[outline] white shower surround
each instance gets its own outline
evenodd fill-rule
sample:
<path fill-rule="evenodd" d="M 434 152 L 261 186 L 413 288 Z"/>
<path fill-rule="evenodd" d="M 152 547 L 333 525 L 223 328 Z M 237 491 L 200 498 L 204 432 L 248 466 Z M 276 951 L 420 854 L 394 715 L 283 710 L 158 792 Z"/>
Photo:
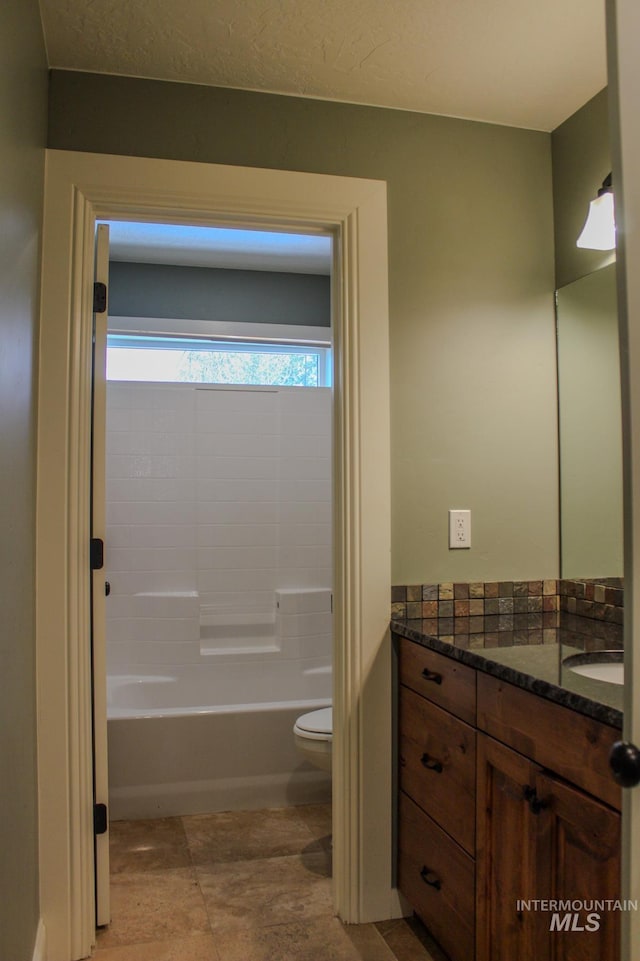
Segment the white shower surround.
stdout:
<path fill-rule="evenodd" d="M 218 671 L 222 659 L 244 658 L 248 687 L 252 673 L 276 662 L 298 661 L 299 675 L 306 661 L 331 663 L 331 391 L 327 388 L 204 388 L 188 385 L 110 382 L 107 405 L 107 575 L 112 587 L 107 609 L 107 653 L 109 674 L 159 674 L 167 664 L 177 669 L 197 665 L 206 672 L 214 659 Z M 278 591 L 294 592 L 290 599 L 280 607 Z M 238 699 L 268 701 L 264 693 Z"/>

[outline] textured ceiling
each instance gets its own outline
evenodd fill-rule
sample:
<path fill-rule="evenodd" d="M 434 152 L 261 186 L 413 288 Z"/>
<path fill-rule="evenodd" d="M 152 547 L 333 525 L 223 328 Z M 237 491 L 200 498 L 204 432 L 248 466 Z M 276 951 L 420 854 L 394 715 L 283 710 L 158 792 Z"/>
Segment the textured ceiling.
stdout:
<path fill-rule="evenodd" d="M 377 0 L 102 0 L 40 0 L 50 67 L 224 86 L 383 106 L 474 119 L 534 129 L 552 130 L 607 84 L 603 0 Z"/>

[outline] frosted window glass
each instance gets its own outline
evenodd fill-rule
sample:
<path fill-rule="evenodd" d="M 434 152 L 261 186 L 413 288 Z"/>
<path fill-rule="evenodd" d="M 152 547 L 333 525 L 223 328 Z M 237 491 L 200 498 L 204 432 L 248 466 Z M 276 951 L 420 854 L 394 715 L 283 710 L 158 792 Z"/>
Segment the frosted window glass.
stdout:
<path fill-rule="evenodd" d="M 280 345 L 235 345 L 197 342 L 192 344 L 160 339 L 155 340 L 136 338 L 133 343 L 127 343 L 124 337 L 110 337 L 107 349 L 107 379 L 113 381 L 135 381 L 309 387 L 327 386 L 330 366 L 327 362 L 328 348 L 319 347 L 305 348 Z"/>

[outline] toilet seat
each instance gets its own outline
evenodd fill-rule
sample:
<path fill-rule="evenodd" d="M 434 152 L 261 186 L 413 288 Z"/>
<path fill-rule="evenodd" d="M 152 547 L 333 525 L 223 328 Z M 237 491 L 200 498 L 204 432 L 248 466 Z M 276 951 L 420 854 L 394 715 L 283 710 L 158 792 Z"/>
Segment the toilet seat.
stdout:
<path fill-rule="evenodd" d="M 294 726 L 294 734 L 300 737 L 310 740 L 332 741 L 332 708 L 328 707 L 311 712 L 301 716 L 297 720 Z"/>

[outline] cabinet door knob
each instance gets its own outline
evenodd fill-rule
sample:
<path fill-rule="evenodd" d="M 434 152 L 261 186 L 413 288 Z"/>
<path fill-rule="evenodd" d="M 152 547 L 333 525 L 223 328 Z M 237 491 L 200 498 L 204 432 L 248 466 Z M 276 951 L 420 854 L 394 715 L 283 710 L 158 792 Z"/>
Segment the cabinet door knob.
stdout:
<path fill-rule="evenodd" d="M 424 753 L 421 758 L 421 762 L 423 766 L 427 769 L 435 772 L 436 773 L 442 773 L 443 769 L 443 766 L 441 762 L 435 759 L 428 754 Z"/>
<path fill-rule="evenodd" d="M 530 809 L 533 814 L 536 815 L 540 814 L 541 811 L 549 807 L 549 802 L 536 796 L 535 796 L 530 799 L 529 804 Z"/>
<path fill-rule="evenodd" d="M 440 890 L 442 886 L 441 882 L 435 873 L 431 871 L 424 865 L 419 873 L 423 881 L 428 885 L 433 887 L 437 890 Z"/>
<path fill-rule="evenodd" d="M 537 795 L 536 788 L 530 785 L 525 785 L 523 788 L 523 798 L 529 805 L 531 812 L 536 815 L 549 806 L 549 802 L 538 797 Z"/>
<path fill-rule="evenodd" d="M 620 786 L 628 788 L 634 787 L 640 783 L 640 751 L 635 745 L 629 742 L 618 741 L 613 744 L 609 756 L 609 763 L 614 779 Z"/>
<path fill-rule="evenodd" d="M 441 685 L 443 679 L 442 675 L 436 672 L 431 671 L 426 668 L 422 672 L 422 677 L 426 680 Z"/>

